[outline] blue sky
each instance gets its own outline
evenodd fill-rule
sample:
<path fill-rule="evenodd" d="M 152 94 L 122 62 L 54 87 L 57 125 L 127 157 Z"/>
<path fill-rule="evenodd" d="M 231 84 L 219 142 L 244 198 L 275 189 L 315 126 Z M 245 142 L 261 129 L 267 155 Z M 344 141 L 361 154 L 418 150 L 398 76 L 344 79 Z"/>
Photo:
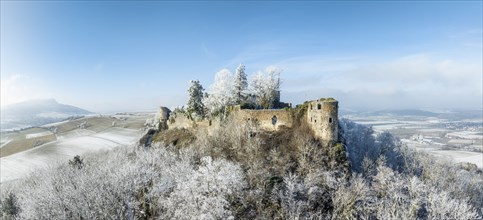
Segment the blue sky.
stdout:
<path fill-rule="evenodd" d="M 248 76 L 273 64 L 283 69 L 282 100 L 296 104 L 308 99 L 331 96 L 339 99 L 342 107 L 352 109 L 383 109 L 406 108 L 443 109 L 482 109 L 482 31 L 482 1 L 459 2 L 443 1 L 417 2 L 413 1 L 383 2 L 376 1 L 360 2 L 274 2 L 220 2 L 90 1 L 1 1 L 1 104 L 4 105 L 29 99 L 54 98 L 61 102 L 100 112 L 145 110 L 154 109 L 161 105 L 171 107 L 186 104 L 188 80 L 199 79 L 206 89 L 213 82 L 214 74 L 224 67 L 234 71 L 239 63 L 246 64 Z"/>

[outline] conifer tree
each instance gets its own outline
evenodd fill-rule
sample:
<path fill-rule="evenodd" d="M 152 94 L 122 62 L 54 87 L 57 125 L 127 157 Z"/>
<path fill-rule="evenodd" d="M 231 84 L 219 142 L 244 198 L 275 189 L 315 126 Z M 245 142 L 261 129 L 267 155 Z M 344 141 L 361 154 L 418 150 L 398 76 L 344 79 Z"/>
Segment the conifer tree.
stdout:
<path fill-rule="evenodd" d="M 204 92 L 203 94 L 204 89 L 199 80 L 191 80 L 190 82 L 190 86 L 188 90 L 189 94 L 188 107 L 188 112 L 192 117 L 192 113 L 196 113 L 198 115 L 196 116 L 204 117 L 204 109 L 203 100 Z"/>
<path fill-rule="evenodd" d="M 236 104 L 240 104 L 245 101 L 246 101 L 248 84 L 247 80 L 247 76 L 245 72 L 245 66 L 242 64 L 240 64 L 236 71 L 235 77 L 234 80 L 234 87 L 233 91 L 234 93 L 233 97 Z"/>

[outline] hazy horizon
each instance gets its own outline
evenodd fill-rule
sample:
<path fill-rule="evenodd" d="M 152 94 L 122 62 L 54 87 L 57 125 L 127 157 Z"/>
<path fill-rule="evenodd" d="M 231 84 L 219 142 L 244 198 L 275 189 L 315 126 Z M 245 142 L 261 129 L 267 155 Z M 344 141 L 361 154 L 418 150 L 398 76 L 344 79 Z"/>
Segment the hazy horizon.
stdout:
<path fill-rule="evenodd" d="M 333 97 L 339 100 L 341 108 L 359 110 L 398 109 L 481 109 L 483 104 L 482 2 L 262 2 L 119 2 L 1 1 L 1 106 L 33 99 L 55 99 L 59 102 L 99 113 L 125 111 L 155 110 L 159 106 L 175 107 L 186 104 L 188 80 L 199 79 L 206 89 L 212 83 L 215 73 L 224 68 L 234 72 L 239 63 L 243 63 L 249 76 L 274 64 L 283 70 L 282 101 L 297 104 L 321 97 Z"/>

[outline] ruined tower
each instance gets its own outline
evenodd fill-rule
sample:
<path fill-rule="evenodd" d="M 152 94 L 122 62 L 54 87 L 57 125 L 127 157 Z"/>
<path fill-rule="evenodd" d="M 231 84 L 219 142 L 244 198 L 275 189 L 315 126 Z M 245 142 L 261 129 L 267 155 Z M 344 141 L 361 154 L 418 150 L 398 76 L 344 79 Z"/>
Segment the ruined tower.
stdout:
<path fill-rule="evenodd" d="M 323 141 L 330 142 L 338 142 L 338 101 L 332 98 L 325 99 L 321 99 L 308 102 L 307 117 L 307 121 L 308 125 L 312 128 L 316 137 Z"/>
<path fill-rule="evenodd" d="M 161 106 L 159 112 L 159 125 L 158 129 L 160 130 L 164 130 L 168 129 L 168 122 L 169 116 L 171 111 L 168 108 Z"/>

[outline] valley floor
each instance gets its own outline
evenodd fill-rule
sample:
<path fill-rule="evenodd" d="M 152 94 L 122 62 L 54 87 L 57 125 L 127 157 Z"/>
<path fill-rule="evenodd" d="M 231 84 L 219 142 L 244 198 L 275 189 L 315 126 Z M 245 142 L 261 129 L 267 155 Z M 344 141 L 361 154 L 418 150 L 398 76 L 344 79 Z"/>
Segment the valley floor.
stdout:
<path fill-rule="evenodd" d="M 466 162 L 472 163 L 483 169 L 483 121 L 480 119 L 452 119 L 435 117 L 415 116 L 376 115 L 370 116 L 346 115 L 345 117 L 357 123 L 370 126 L 377 132 L 388 131 L 401 140 L 404 144 L 415 149 L 425 151 L 439 157 L 451 158 L 455 163 Z"/>

